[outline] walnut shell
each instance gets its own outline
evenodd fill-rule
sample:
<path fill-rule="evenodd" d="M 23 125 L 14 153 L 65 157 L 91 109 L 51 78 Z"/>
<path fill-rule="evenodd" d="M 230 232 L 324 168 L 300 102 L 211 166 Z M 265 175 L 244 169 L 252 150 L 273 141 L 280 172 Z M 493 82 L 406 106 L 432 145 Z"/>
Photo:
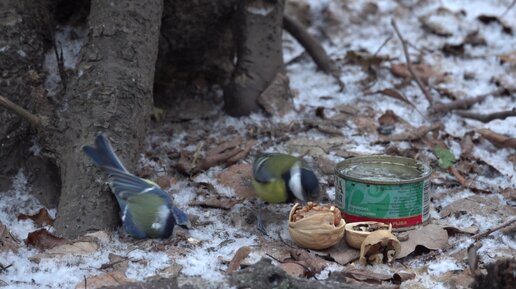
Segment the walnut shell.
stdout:
<path fill-rule="evenodd" d="M 338 208 L 331 206 L 320 206 L 309 202 L 306 206 L 302 207 L 297 202 L 292 208 L 289 215 L 288 229 L 291 237 L 298 246 L 309 249 L 319 250 L 328 248 L 338 243 L 343 238 L 344 234 L 345 221 L 341 217 Z"/>
<path fill-rule="evenodd" d="M 359 222 L 347 223 L 345 226 L 345 231 L 346 231 L 345 235 L 346 243 L 351 247 L 356 249 L 360 249 L 361 245 L 364 240 L 372 231 L 381 230 L 385 230 L 392 231 L 392 225 L 390 224 L 388 225 L 380 222 L 372 221 L 366 221 L 364 222 Z M 363 231 L 353 229 L 358 226 L 364 226 L 368 228 L 367 230 Z"/>
<path fill-rule="evenodd" d="M 360 255 L 359 261 L 363 264 L 370 263 L 375 264 L 388 263 L 392 263 L 397 255 L 401 250 L 401 246 L 400 242 L 392 233 L 387 230 L 378 230 L 370 233 L 361 244 Z"/>

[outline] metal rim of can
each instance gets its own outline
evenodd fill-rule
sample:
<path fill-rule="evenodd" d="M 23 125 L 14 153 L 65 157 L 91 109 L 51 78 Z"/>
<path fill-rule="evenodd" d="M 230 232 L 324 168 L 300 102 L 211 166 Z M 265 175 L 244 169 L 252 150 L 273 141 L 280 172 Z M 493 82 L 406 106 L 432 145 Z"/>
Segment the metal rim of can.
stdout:
<path fill-rule="evenodd" d="M 397 185 L 398 184 L 410 184 L 419 182 L 428 179 L 432 173 L 432 170 L 430 166 L 414 159 L 404 157 L 384 155 L 376 155 L 372 156 L 363 156 L 353 157 L 340 162 L 336 165 L 335 172 L 337 177 L 354 181 L 371 184 Z M 411 167 L 421 173 L 419 177 L 407 180 L 398 180 L 394 181 L 384 180 L 370 180 L 354 177 L 342 173 L 343 169 L 348 167 L 353 164 L 359 164 L 362 163 L 390 163 L 398 165 L 403 165 Z"/>

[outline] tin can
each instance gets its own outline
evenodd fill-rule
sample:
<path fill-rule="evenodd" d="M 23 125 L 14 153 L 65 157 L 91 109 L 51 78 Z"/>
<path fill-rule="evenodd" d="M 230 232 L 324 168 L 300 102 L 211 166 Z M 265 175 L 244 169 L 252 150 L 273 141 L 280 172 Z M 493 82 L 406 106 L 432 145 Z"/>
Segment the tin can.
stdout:
<path fill-rule="evenodd" d="M 429 179 L 432 171 L 429 166 L 413 159 L 403 157 L 387 156 L 367 156 L 351 158 L 338 163 L 336 167 L 336 191 L 335 196 L 337 205 L 342 212 L 343 217 L 347 223 L 363 221 L 377 221 L 391 224 L 395 230 L 407 230 L 419 225 L 423 224 L 429 220 L 430 198 L 431 189 Z"/>

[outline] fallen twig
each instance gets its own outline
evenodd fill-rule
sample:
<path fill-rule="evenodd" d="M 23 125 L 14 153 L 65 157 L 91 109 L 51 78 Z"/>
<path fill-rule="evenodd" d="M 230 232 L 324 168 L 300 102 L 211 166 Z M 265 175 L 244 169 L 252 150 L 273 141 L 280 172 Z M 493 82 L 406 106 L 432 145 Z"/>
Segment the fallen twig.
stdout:
<path fill-rule="evenodd" d="M 406 40 L 403 38 L 400 32 L 394 19 L 391 20 L 391 25 L 392 25 L 397 35 L 401 42 L 406 60 L 407 64 L 407 67 L 412 77 L 419 87 L 431 105 L 433 103 L 433 99 L 427 88 L 424 85 L 415 72 L 413 68 L 411 63 Z"/>
<path fill-rule="evenodd" d="M 317 65 L 319 69 L 333 76 L 339 85 L 340 89 L 344 91 L 345 85 L 340 79 L 340 73 L 339 69 L 335 66 L 333 62 L 326 53 L 324 49 L 306 30 L 298 21 L 284 14 L 283 19 L 283 25 L 284 29 L 288 32 L 304 47 L 307 52 L 312 58 Z"/>
<path fill-rule="evenodd" d="M 484 232 L 474 235 L 471 237 L 475 240 L 478 240 L 483 238 L 499 230 L 509 226 L 514 223 L 516 222 L 516 217 L 513 217 L 513 218 L 493 228 L 489 229 Z"/>
<path fill-rule="evenodd" d="M 248 246 L 244 246 L 239 248 L 230 262 L 226 271 L 226 273 L 232 273 L 236 271 L 240 266 L 240 265 L 245 258 L 250 254 L 251 250 L 252 249 Z"/>
<path fill-rule="evenodd" d="M 499 18 L 503 18 L 514 6 L 516 4 L 516 0 L 513 0 L 512 2 L 506 9 L 499 17 Z"/>
<path fill-rule="evenodd" d="M 378 54 L 385 45 L 392 39 L 393 35 L 389 35 L 379 47 L 373 55 L 373 56 L 377 56 Z"/>
<path fill-rule="evenodd" d="M 427 133 L 432 132 L 430 131 L 438 130 L 442 129 L 442 124 L 438 123 L 430 126 L 422 126 L 415 129 L 409 132 L 383 137 L 378 141 L 379 143 L 397 141 L 413 141 L 421 139 L 425 137 Z"/>
<path fill-rule="evenodd" d="M 38 127 L 43 124 L 43 119 L 40 117 L 35 115 L 18 105 L 12 102 L 6 98 L 0 95 L 0 106 L 4 107 L 10 111 L 21 117 L 27 121 L 34 127 Z"/>
<path fill-rule="evenodd" d="M 493 95 L 497 95 L 501 93 L 501 90 L 495 91 L 479 95 L 475 97 L 469 98 L 460 99 L 447 103 L 437 103 L 432 105 L 429 109 L 431 113 L 447 113 L 453 110 L 462 109 L 467 109 L 472 105 L 483 101 L 488 96 Z"/>
<path fill-rule="evenodd" d="M 451 166 L 448 170 L 456 179 L 462 187 L 469 189 L 474 192 L 476 192 L 488 194 L 492 193 L 491 191 L 480 188 L 476 185 L 474 181 L 466 179 L 454 166 Z"/>
<path fill-rule="evenodd" d="M 502 111 L 488 114 L 483 114 L 474 112 L 466 111 L 461 110 L 456 112 L 459 115 L 465 118 L 474 119 L 482 122 L 485 123 L 489 122 L 495 119 L 504 119 L 511 116 L 516 116 L 516 107 L 511 110 L 506 111 Z"/>

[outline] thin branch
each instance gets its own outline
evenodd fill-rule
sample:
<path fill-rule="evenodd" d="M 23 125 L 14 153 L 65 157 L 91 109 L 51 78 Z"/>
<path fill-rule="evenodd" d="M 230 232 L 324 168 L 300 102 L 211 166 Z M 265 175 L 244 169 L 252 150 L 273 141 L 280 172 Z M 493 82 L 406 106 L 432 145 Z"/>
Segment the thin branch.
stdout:
<path fill-rule="evenodd" d="M 312 58 L 317 65 L 319 69 L 333 76 L 338 83 L 342 91 L 345 87 L 344 83 L 340 79 L 340 72 L 331 59 L 327 54 L 324 49 L 306 30 L 299 22 L 291 17 L 284 15 L 283 18 L 283 25 L 284 29 L 288 32 L 304 47 L 306 51 Z"/>
<path fill-rule="evenodd" d="M 373 56 L 377 56 L 378 54 L 385 45 L 392 39 L 393 35 L 389 35 L 380 46 L 373 55 Z"/>
<path fill-rule="evenodd" d="M 433 103 L 433 99 L 427 88 L 424 85 L 413 69 L 408 50 L 407 42 L 402 36 L 400 32 L 394 19 L 391 20 L 391 25 L 392 25 L 397 35 L 401 42 L 406 60 L 407 64 L 407 67 L 412 77 L 419 87 L 431 105 Z"/>
<path fill-rule="evenodd" d="M 516 4 L 516 0 L 513 0 L 513 1 L 506 9 L 499 17 L 499 18 L 503 18 L 514 6 Z"/>
<path fill-rule="evenodd" d="M 513 218 L 503 223 L 496 227 L 489 229 L 484 232 L 474 235 L 471 237 L 475 240 L 478 240 L 489 235 L 494 232 L 509 226 L 516 222 L 516 217 L 513 217 Z"/>
<path fill-rule="evenodd" d="M 30 123 L 33 127 L 37 127 L 41 125 L 42 125 L 43 121 L 42 118 L 35 115 L 18 105 L 12 102 L 6 98 L 1 95 L 0 96 L 0 106 L 4 107 L 8 110 L 21 117 Z"/>
<path fill-rule="evenodd" d="M 506 111 L 502 111 L 488 114 L 483 114 L 474 112 L 466 111 L 457 111 L 456 113 L 461 116 L 465 118 L 474 119 L 482 122 L 485 123 L 489 122 L 495 119 L 504 119 L 508 117 L 515 116 L 516 116 L 516 107 L 511 110 Z"/>
<path fill-rule="evenodd" d="M 437 103 L 431 106 L 429 109 L 431 113 L 447 113 L 453 110 L 462 109 L 467 109 L 472 105 L 484 101 L 487 96 L 500 94 L 503 90 L 496 90 L 496 91 L 483 94 L 470 98 L 460 99 L 447 103 Z"/>

